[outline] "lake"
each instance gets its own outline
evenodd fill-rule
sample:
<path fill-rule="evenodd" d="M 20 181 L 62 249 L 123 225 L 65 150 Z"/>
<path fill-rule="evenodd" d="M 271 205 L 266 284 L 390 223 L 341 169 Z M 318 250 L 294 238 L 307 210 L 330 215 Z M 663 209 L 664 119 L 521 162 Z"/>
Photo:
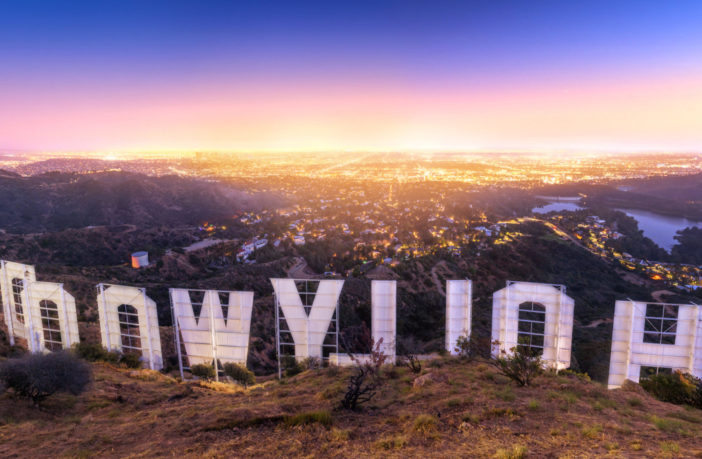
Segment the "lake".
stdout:
<path fill-rule="evenodd" d="M 541 199 L 548 201 L 550 203 L 541 207 L 536 207 L 532 209 L 532 212 L 539 214 L 545 214 L 554 211 L 558 212 L 563 211 L 574 211 L 584 209 L 578 203 L 581 198 L 579 196 L 571 197 L 540 196 L 535 196 Z"/>
<path fill-rule="evenodd" d="M 614 209 L 623 212 L 637 220 L 639 228 L 642 230 L 644 235 L 652 240 L 661 247 L 670 252 L 671 248 L 678 243 L 674 238 L 677 231 L 692 226 L 702 227 L 702 222 L 693 221 L 685 218 L 665 216 L 647 211 L 632 209 Z"/>

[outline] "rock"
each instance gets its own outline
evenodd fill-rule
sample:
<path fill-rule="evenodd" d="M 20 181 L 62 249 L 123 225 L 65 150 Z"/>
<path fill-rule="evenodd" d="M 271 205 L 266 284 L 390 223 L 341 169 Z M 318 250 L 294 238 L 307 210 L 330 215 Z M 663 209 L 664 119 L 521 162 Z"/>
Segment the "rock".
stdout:
<path fill-rule="evenodd" d="M 445 382 L 449 379 L 445 375 L 434 372 L 430 372 L 420 376 L 415 379 L 413 383 L 414 388 L 422 387 L 430 383 L 437 382 Z"/>

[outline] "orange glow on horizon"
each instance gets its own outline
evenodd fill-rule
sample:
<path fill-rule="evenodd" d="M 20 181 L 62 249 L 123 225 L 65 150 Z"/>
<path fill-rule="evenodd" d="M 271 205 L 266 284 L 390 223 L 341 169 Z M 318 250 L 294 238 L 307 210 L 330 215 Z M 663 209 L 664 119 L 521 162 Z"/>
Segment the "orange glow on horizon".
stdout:
<path fill-rule="evenodd" d="M 442 87 L 420 87 L 382 82 L 349 82 L 292 84 L 282 87 L 263 82 L 240 85 L 217 84 L 187 88 L 143 88 L 126 94 L 103 92 L 94 87 L 54 91 L 47 94 L 0 89 L 5 108 L 0 115 L 0 148 L 23 148 L 28 145 L 35 149 L 92 151 L 112 154 L 138 151 L 171 152 L 218 151 L 227 152 L 256 151 L 279 152 L 314 151 L 557 151 L 631 152 L 642 151 L 702 151 L 702 71 L 692 75 L 653 77 L 633 82 L 624 79 L 581 82 L 576 81 L 515 86 L 497 85 L 485 89 L 456 83 Z"/>

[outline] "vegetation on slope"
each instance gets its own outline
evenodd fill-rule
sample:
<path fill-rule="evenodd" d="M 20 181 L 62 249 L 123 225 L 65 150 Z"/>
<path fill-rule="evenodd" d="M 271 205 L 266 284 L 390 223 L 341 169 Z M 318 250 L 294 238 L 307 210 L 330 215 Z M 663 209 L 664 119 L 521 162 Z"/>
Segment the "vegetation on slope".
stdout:
<path fill-rule="evenodd" d="M 387 367 L 382 371 L 386 382 L 373 400 L 360 412 L 338 409 L 351 369 L 330 368 L 307 371 L 282 381 L 272 380 L 247 388 L 219 383 L 181 382 L 153 371 L 118 369 L 107 364 L 94 364 L 95 384 L 82 396 L 56 395 L 39 410 L 7 393 L 0 397 L 0 456 L 35 457 L 38 450 L 45 456 L 84 457 L 100 456 L 259 457 L 418 457 L 558 457 L 569 456 L 702 457 L 698 434 L 702 425 L 702 411 L 659 402 L 631 384 L 628 390 L 609 391 L 603 386 L 571 373 L 540 375 L 530 387 L 519 387 L 485 361 L 465 362 L 455 358 L 442 358 L 427 362 L 419 376 L 403 367 Z"/>

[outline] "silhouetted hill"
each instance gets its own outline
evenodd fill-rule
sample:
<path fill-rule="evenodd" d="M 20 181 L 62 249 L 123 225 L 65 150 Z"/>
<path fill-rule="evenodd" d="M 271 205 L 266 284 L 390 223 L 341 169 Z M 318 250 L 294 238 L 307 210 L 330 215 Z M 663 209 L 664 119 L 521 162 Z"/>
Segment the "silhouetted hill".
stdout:
<path fill-rule="evenodd" d="M 96 225 L 110 225 L 133 224 L 141 226 L 159 225 L 196 224 L 204 220 L 229 216 L 239 211 L 255 209 L 264 203 L 271 205 L 272 197 L 265 195 L 252 195 L 222 184 L 173 176 L 155 177 L 123 172 L 105 172 L 87 175 L 52 173 L 29 177 L 21 177 L 14 174 L 0 174 L 0 228 L 13 232 L 29 232 L 52 231 Z"/>
<path fill-rule="evenodd" d="M 14 172 L 3 169 L 0 169 L 0 178 L 17 178 L 21 177 L 20 175 Z"/>

